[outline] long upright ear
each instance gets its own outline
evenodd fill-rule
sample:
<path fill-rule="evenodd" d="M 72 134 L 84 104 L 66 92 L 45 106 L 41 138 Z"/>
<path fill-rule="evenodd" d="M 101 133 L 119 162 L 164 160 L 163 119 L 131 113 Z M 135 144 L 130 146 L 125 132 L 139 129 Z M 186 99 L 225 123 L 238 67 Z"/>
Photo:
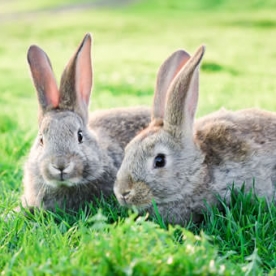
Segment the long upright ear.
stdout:
<path fill-rule="evenodd" d="M 40 110 L 39 117 L 43 115 L 48 109 L 57 108 L 59 104 L 59 93 L 56 81 L 53 73 L 51 64 L 49 59 L 46 53 L 41 49 L 37 46 L 33 45 L 28 49 L 27 58 L 30 68 L 34 84 L 37 92 Z"/>
<path fill-rule="evenodd" d="M 186 51 L 182 50 L 176 51 L 167 58 L 161 66 L 158 71 L 156 84 L 153 102 L 152 113 L 152 120 L 156 120 L 163 119 L 164 115 L 166 96 L 169 86 L 174 78 L 188 60 L 189 60 L 190 56 Z"/>
<path fill-rule="evenodd" d="M 64 109 L 73 110 L 80 114 L 83 118 L 87 119 L 89 102 L 91 92 L 92 84 L 92 75 L 91 52 L 91 35 L 87 33 L 77 50 L 73 56 L 70 60 L 64 71 L 61 79 L 60 88 L 61 97 L 60 104 L 60 108 Z"/>
<path fill-rule="evenodd" d="M 201 46 L 196 52 L 189 60 L 178 74 L 174 79 L 170 87 L 168 92 L 165 110 L 164 121 L 164 128 L 173 134 L 179 136 L 192 137 L 193 127 L 194 118 L 197 106 L 198 100 L 199 72 L 199 65 L 202 58 L 204 54 L 205 48 L 204 46 Z"/>

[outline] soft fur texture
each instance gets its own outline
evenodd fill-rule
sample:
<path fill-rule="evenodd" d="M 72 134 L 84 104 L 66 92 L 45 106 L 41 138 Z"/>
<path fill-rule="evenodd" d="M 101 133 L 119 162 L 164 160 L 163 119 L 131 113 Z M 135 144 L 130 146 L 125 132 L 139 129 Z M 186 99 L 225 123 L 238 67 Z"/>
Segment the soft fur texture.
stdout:
<path fill-rule="evenodd" d="M 39 104 L 39 133 L 31 149 L 24 171 L 24 193 L 22 197 L 22 206 L 39 207 L 55 211 L 56 207 L 67 210 L 77 210 L 86 202 L 90 202 L 101 195 L 108 196 L 112 194 L 115 177 L 124 155 L 124 147 L 135 135 L 150 123 L 150 110 L 142 107 L 113 109 L 106 111 L 97 111 L 89 115 L 88 109 L 92 83 L 91 48 L 91 36 L 87 34 L 74 55 L 66 67 L 61 78 L 60 90 L 57 86 L 49 59 L 46 54 L 38 46 L 31 46 L 28 52 L 28 59 L 33 79 L 37 92 Z"/>
<path fill-rule="evenodd" d="M 191 58 L 178 57 L 178 63 L 183 67 L 173 66 L 176 60 L 172 61 L 172 56 L 167 59 L 159 71 L 157 84 L 161 87 L 164 74 L 168 73 L 174 77 L 169 86 L 165 80 L 166 94 L 157 86 L 154 98 L 151 124 L 131 141 L 125 149 L 125 156 L 117 175 L 117 179 L 114 186 L 114 191 L 118 200 L 122 205 L 133 206 L 153 212 L 152 201 L 156 202 L 160 213 L 164 219 L 171 223 L 185 224 L 191 217 L 195 222 L 200 220 L 206 202 L 210 204 L 217 204 L 217 193 L 229 202 L 229 187 L 234 183 L 238 189 L 245 183 L 245 191 L 250 191 L 254 182 L 256 195 L 265 197 L 269 200 L 275 201 L 276 165 L 276 113 L 253 109 L 249 109 L 233 112 L 224 109 L 204 117 L 194 122 L 194 117 L 197 105 L 198 95 L 198 67 L 204 53 L 204 49 L 202 45 Z"/>

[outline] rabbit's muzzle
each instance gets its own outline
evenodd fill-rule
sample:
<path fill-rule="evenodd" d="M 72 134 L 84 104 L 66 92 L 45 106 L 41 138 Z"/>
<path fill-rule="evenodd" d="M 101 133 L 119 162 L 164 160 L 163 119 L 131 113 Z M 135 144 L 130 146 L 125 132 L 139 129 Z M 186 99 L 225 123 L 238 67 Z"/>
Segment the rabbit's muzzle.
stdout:
<path fill-rule="evenodd" d="M 67 186 L 69 187 L 74 186 L 81 182 L 82 178 L 83 170 L 83 166 L 81 160 L 78 160 L 78 158 L 70 156 L 57 156 L 44 161 L 42 169 L 42 174 L 45 181 L 47 185 L 54 187 Z"/>
<path fill-rule="evenodd" d="M 151 205 L 153 197 L 152 193 L 150 189 L 146 183 L 139 181 L 140 182 L 132 183 L 122 183 L 116 182 L 114 186 L 114 192 L 116 196 L 117 199 L 122 206 L 134 206 L 142 209 L 147 207 Z"/>

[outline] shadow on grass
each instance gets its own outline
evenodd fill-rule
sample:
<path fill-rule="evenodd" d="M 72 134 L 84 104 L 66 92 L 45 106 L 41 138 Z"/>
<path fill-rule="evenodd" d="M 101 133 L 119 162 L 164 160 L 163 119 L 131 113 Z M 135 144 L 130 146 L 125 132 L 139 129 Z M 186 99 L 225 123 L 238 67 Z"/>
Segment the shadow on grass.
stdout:
<path fill-rule="evenodd" d="M 220 65 L 220 64 L 213 62 L 204 62 L 201 67 L 202 71 L 206 72 L 207 73 L 217 73 L 224 72 L 228 73 L 232 75 L 238 75 L 238 71 L 232 68 Z"/>

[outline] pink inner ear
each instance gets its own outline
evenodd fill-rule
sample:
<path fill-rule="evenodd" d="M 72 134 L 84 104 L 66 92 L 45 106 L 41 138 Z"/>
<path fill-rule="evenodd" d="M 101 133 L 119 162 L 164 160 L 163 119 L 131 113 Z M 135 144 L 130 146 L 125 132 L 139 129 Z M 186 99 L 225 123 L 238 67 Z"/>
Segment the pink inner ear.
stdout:
<path fill-rule="evenodd" d="M 165 61 L 161 66 L 158 72 L 156 86 L 154 96 L 152 114 L 152 119 L 159 119 L 164 117 L 167 92 L 173 80 L 185 64 L 186 64 L 190 57 L 188 53 L 183 50 L 178 50 L 168 57 Z"/>
<path fill-rule="evenodd" d="M 84 40 L 83 45 L 78 55 L 76 63 L 76 89 L 79 94 L 81 99 L 87 104 L 88 106 L 90 97 L 92 85 L 92 75 L 91 54 L 91 39 L 90 35 L 87 35 Z"/>
<path fill-rule="evenodd" d="M 56 82 L 51 69 L 49 65 L 46 63 L 44 63 L 36 69 L 32 69 L 33 73 L 33 77 L 35 82 L 38 89 L 41 90 L 45 97 L 45 100 L 47 105 L 51 105 L 52 107 L 57 108 L 59 104 L 59 93 Z"/>
<path fill-rule="evenodd" d="M 54 75 L 52 69 L 50 61 L 45 52 L 37 46 L 34 45 L 29 48 L 28 55 L 28 60 L 32 74 L 34 83 L 36 87 L 41 105 L 45 108 L 46 106 L 50 105 L 55 108 L 59 106 L 59 93 Z"/>
<path fill-rule="evenodd" d="M 49 102 L 47 103 L 50 104 L 55 108 L 57 108 L 59 104 L 59 94 L 58 90 L 56 86 L 52 84 L 49 84 L 49 90 L 46 97 L 47 97 L 47 101 L 51 101 Z"/>
<path fill-rule="evenodd" d="M 51 69 L 49 65 L 47 64 L 43 65 L 45 66 L 42 65 L 41 71 L 45 73 L 43 74 L 41 74 L 40 77 L 45 79 L 40 80 L 40 84 L 44 90 L 45 99 L 47 103 L 47 105 L 51 105 L 52 107 L 57 108 L 59 104 L 59 93 L 55 78 L 54 77 Z"/>
<path fill-rule="evenodd" d="M 91 78 L 90 76 L 90 80 L 88 76 L 87 78 L 85 77 L 79 76 L 83 73 L 79 71 L 81 71 L 84 70 L 89 70 L 89 68 L 85 68 L 85 66 L 79 65 L 80 66 L 77 66 L 81 68 L 81 70 L 78 69 L 80 68 L 77 68 L 77 76 L 78 82 L 77 87 L 78 87 L 77 89 L 81 96 L 81 98 L 87 105 L 89 102 L 90 96 L 92 84 Z M 85 74 L 89 74 L 87 71 Z M 92 71 L 91 74 L 90 72 L 91 76 L 92 76 Z"/>
<path fill-rule="evenodd" d="M 183 57 L 183 59 L 181 63 L 179 65 L 175 71 L 175 72 L 172 79 L 172 81 L 182 68 L 187 62 L 190 58 L 190 56 L 186 55 L 188 56 Z"/>

